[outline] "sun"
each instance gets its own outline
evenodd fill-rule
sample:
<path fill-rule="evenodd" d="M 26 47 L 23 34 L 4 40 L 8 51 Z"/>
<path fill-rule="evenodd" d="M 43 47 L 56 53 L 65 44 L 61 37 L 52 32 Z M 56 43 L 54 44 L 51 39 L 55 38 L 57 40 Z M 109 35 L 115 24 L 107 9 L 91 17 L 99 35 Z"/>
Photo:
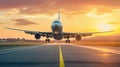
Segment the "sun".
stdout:
<path fill-rule="evenodd" d="M 114 28 L 114 26 L 110 24 L 99 24 L 97 27 L 99 31 L 112 31 Z"/>

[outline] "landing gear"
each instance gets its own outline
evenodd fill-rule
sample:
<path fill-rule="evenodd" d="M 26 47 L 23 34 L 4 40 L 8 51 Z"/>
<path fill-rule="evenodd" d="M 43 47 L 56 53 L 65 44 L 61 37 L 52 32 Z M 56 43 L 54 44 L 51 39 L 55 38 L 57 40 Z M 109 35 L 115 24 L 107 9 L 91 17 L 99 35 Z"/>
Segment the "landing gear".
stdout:
<path fill-rule="evenodd" d="M 69 33 L 67 36 L 67 40 L 64 42 L 69 43 L 70 43 L 69 37 L 70 39 Z"/>
<path fill-rule="evenodd" d="M 50 39 L 46 39 L 45 42 L 50 42 Z"/>
<path fill-rule="evenodd" d="M 70 40 L 67 40 L 64 42 L 69 43 L 70 43 Z"/>

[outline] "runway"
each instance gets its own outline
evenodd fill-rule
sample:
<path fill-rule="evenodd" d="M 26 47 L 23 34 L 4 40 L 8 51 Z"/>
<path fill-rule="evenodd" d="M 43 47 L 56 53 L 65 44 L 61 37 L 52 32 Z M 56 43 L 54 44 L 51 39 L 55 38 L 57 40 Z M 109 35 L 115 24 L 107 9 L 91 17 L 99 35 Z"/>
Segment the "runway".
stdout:
<path fill-rule="evenodd" d="M 61 44 L 63 43 L 56 44 L 58 43 L 54 44 L 53 43 L 51 44 L 42 45 L 34 46 L 23 46 L 11 47 L 7 47 L 0 49 L 0 67 L 120 67 L 120 47 L 99 47 L 87 46 L 71 44 Z"/>

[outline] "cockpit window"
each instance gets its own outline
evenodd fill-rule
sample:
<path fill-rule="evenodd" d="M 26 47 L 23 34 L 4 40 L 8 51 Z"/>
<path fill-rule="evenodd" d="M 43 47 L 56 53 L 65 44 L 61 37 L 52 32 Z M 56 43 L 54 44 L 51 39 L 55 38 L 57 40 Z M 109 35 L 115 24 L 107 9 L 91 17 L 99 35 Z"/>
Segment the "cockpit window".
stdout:
<path fill-rule="evenodd" d="M 54 21 L 54 23 L 59 23 L 59 21 Z"/>

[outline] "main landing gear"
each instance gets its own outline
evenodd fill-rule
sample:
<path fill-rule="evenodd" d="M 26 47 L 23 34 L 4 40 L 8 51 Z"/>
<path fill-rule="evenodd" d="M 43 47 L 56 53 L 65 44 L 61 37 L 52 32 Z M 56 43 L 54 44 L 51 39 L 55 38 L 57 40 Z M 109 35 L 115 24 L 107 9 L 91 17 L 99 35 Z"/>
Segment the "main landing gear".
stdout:
<path fill-rule="evenodd" d="M 47 38 L 45 41 L 46 42 L 50 42 L 50 39 Z"/>
<path fill-rule="evenodd" d="M 70 39 L 69 41 L 70 36 L 68 34 L 67 37 L 67 41 L 66 39 L 65 43 L 70 43 Z"/>
<path fill-rule="evenodd" d="M 46 37 L 47 39 L 46 38 L 45 42 L 50 42 L 49 36 L 48 33 Z"/>
<path fill-rule="evenodd" d="M 70 40 L 68 39 L 64 42 L 69 43 L 70 43 Z"/>

